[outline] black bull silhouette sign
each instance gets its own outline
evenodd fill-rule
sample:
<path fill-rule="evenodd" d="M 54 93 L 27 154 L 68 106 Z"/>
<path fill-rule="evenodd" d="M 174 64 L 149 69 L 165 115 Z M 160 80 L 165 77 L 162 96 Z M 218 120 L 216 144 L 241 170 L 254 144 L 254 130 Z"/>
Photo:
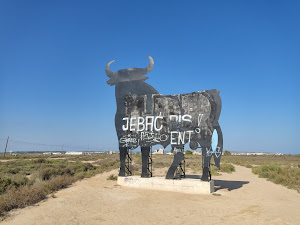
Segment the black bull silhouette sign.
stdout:
<path fill-rule="evenodd" d="M 210 174 L 210 165 L 211 157 L 213 157 L 217 167 L 220 168 L 220 160 L 223 149 L 223 138 L 221 129 L 218 121 L 221 111 L 221 99 L 219 95 L 219 90 L 215 89 L 184 94 L 170 95 L 162 95 L 145 81 L 148 77 L 143 76 L 153 70 L 154 62 L 151 56 L 148 56 L 150 63 L 146 68 L 135 68 L 123 69 L 112 73 L 109 68 L 112 61 L 107 64 L 105 71 L 110 80 L 106 81 L 110 86 L 115 85 L 115 91 L 117 106 L 117 111 L 115 117 L 115 126 L 119 142 L 120 158 L 120 169 L 119 176 L 125 176 L 125 161 L 128 149 L 134 149 L 140 146 L 142 154 L 142 177 L 148 177 L 147 165 L 150 149 L 150 147 L 158 144 L 164 147 L 171 145 L 174 153 L 174 160 L 166 175 L 166 179 L 173 179 L 175 171 L 180 162 L 184 159 L 184 145 L 188 142 L 191 149 L 195 150 L 198 148 L 202 148 L 202 167 L 203 169 L 202 180 L 209 180 Z M 218 137 L 217 146 L 212 146 L 212 138 L 214 131 Z"/>

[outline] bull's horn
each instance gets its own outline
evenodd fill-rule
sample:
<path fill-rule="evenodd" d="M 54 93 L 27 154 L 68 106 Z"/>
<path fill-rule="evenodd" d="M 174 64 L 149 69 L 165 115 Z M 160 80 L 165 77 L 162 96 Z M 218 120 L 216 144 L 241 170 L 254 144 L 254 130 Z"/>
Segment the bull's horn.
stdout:
<path fill-rule="evenodd" d="M 111 62 L 112 63 L 116 60 L 112 60 L 114 61 L 109 62 L 106 67 L 105 70 L 107 76 L 111 78 L 114 77 L 115 73 L 116 72 L 111 72 L 110 69 Z"/>
<path fill-rule="evenodd" d="M 149 60 L 150 60 L 149 64 L 146 68 L 146 74 L 152 71 L 152 70 L 154 66 L 154 61 L 152 57 L 150 56 L 148 56 Z"/>

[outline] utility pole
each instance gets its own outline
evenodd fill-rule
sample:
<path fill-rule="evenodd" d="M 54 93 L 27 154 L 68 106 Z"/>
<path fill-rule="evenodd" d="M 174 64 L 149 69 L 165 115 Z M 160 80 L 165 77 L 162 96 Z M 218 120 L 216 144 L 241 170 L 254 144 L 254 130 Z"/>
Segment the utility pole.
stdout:
<path fill-rule="evenodd" d="M 9 135 L 7 139 L 4 155 L 4 159 L 5 158 L 7 147 L 9 139 Z"/>

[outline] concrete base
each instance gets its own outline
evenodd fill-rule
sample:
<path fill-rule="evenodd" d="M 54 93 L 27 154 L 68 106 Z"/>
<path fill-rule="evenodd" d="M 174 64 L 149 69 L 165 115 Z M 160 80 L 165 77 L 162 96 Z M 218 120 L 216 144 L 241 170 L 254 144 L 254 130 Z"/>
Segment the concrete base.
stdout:
<path fill-rule="evenodd" d="M 117 184 L 123 186 L 140 188 L 147 189 L 157 190 L 172 191 L 187 193 L 204 194 L 209 194 L 214 192 L 214 180 L 208 181 L 201 181 L 200 179 L 182 178 L 181 180 L 171 179 L 166 179 L 162 177 L 142 178 L 138 176 L 134 176 L 122 177 L 118 176 Z"/>

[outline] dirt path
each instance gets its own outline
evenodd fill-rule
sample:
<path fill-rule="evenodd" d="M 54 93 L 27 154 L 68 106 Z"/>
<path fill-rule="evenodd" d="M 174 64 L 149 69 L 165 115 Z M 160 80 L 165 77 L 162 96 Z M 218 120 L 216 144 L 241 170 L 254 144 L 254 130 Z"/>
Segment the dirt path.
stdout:
<path fill-rule="evenodd" d="M 290 190 L 282 186 L 271 183 L 252 174 L 250 169 L 244 167 L 236 166 L 236 172 L 215 177 L 215 183 L 220 186 L 216 192 L 222 196 L 185 194 L 173 192 L 158 191 L 134 189 L 116 186 L 116 181 L 108 181 L 106 179 L 110 173 L 99 175 L 76 183 L 71 187 L 60 191 L 55 194 L 56 198 L 51 198 L 34 206 L 12 212 L 11 217 L 2 223 L 3 225 L 8 224 L 12 225 L 21 224 L 31 225 L 36 224 L 90 224 L 185 224 L 253 224 L 257 225 L 262 224 L 300 224 L 300 194 L 293 190 Z"/>

